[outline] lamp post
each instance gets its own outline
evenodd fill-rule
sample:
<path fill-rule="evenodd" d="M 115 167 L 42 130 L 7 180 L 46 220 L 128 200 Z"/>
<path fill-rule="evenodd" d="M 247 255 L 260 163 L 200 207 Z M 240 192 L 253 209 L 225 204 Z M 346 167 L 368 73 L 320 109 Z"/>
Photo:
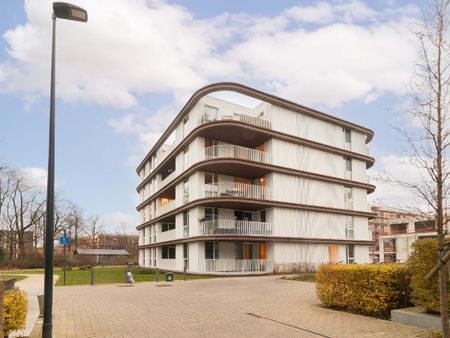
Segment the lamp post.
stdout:
<path fill-rule="evenodd" d="M 47 189 L 46 212 L 45 254 L 45 269 L 44 292 L 44 317 L 42 331 L 43 338 L 52 338 L 52 310 L 53 288 L 53 271 L 54 237 L 54 179 L 55 157 L 55 38 L 56 18 L 65 19 L 75 21 L 87 22 L 87 12 L 83 9 L 74 5 L 62 2 L 55 2 L 53 5 L 53 13 L 52 18 L 53 22 L 52 33 L 52 49 L 51 72 L 50 109 L 49 134 L 49 149 L 48 166 Z"/>

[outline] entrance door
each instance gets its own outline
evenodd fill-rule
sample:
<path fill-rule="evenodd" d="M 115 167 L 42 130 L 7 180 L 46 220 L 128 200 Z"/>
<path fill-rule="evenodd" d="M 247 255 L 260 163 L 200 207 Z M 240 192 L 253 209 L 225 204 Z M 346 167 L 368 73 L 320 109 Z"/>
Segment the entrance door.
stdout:
<path fill-rule="evenodd" d="M 332 263 L 338 263 L 339 261 L 339 246 L 337 245 L 330 245 L 328 246 L 329 258 L 329 262 Z"/>
<path fill-rule="evenodd" d="M 260 250 L 259 255 L 259 259 L 265 259 L 263 260 L 267 259 L 267 251 L 266 244 L 267 243 L 263 242 L 259 244 L 259 248 Z"/>

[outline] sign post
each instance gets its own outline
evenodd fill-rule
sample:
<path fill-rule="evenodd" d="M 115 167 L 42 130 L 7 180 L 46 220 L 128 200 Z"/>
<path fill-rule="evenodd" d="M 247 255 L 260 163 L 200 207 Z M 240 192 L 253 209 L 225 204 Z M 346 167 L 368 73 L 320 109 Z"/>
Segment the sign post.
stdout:
<path fill-rule="evenodd" d="M 63 258 L 64 262 L 63 269 L 63 285 L 66 286 L 66 248 L 69 243 L 69 239 L 66 235 L 66 228 L 63 229 L 64 234 L 63 237 L 60 238 L 60 242 L 62 246 L 63 244 Z"/>

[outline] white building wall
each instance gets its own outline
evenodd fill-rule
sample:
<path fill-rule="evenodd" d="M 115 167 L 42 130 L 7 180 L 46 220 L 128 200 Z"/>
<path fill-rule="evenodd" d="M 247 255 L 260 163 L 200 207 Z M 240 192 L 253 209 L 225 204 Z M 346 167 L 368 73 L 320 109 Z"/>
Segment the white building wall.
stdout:
<path fill-rule="evenodd" d="M 271 139 L 265 143 L 265 150 L 271 154 L 272 162 L 274 165 L 321 174 L 334 177 L 343 178 L 345 177 L 345 163 L 342 156 L 306 147 L 302 145 L 295 144 L 275 139 Z M 361 170 L 357 165 L 355 170 Z M 362 172 L 365 173 L 365 167 Z"/>
<path fill-rule="evenodd" d="M 346 237 L 345 215 L 339 215 L 327 213 L 323 213 L 301 210 L 282 208 L 274 207 L 276 208 L 271 208 L 269 214 L 273 213 L 274 236 L 281 236 L 294 237 L 315 238 L 338 239 L 345 239 Z"/>

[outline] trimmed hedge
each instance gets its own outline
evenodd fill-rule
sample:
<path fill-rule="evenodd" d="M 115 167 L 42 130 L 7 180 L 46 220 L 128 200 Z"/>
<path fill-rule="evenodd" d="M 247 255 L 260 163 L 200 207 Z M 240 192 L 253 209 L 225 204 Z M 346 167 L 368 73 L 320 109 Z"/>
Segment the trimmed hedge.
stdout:
<path fill-rule="evenodd" d="M 408 306 L 411 292 L 410 283 L 410 275 L 406 265 L 393 264 L 385 265 L 363 265 L 352 264 L 348 265 L 325 265 L 321 266 L 316 278 L 316 289 L 319 299 L 326 305 L 345 310 L 349 312 L 383 318 L 390 318 L 390 310 Z"/>
<path fill-rule="evenodd" d="M 408 266 L 412 275 L 412 300 L 415 305 L 424 307 L 429 312 L 440 313 L 439 287 L 439 279 L 437 274 L 430 280 L 426 280 L 425 277 L 437 263 L 437 239 L 422 239 L 413 243 L 413 247 L 414 251 L 408 261 Z M 450 283 L 447 283 L 448 296 L 450 301 Z M 447 278 L 448 280 L 448 271 L 446 268 Z"/>
<path fill-rule="evenodd" d="M 11 332 L 25 328 L 25 322 L 27 311 L 27 297 L 25 291 L 20 290 L 16 289 L 5 291 L 4 295 L 3 308 L 3 336 L 8 337 Z"/>

